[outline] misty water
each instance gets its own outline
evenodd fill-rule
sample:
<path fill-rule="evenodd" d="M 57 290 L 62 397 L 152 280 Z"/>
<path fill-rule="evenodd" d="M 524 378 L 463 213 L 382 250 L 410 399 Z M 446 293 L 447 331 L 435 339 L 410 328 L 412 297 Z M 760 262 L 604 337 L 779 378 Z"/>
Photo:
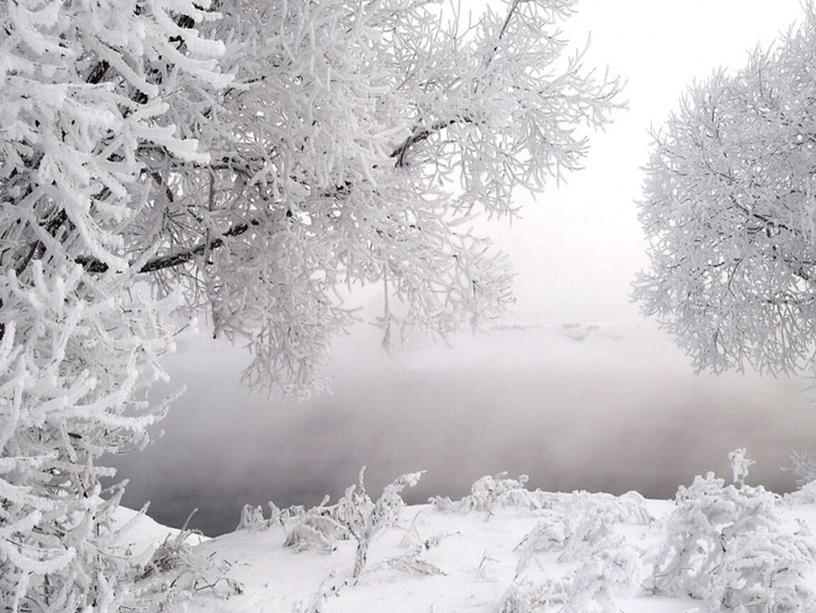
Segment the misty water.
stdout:
<path fill-rule="evenodd" d="M 135 508 L 151 500 L 150 515 L 166 524 L 179 526 L 194 507 L 200 509 L 191 525 L 212 536 L 235 528 L 242 504 L 317 505 L 325 493 L 337 498 L 365 464 L 368 489 L 377 494 L 388 480 L 408 471 L 428 470 L 419 487 L 407 493 L 408 502 L 423 502 L 431 495 L 463 496 L 477 477 L 502 471 L 530 474 L 530 486 L 551 490 L 606 491 L 619 494 L 635 488 L 648 497 L 672 497 L 678 486 L 709 470 L 728 477 L 727 451 L 744 446 L 757 461 L 751 480 L 783 493 L 795 486 L 791 473 L 781 471 L 791 449 L 812 449 L 816 415 L 804 395 L 805 381 L 744 374 L 697 374 L 669 339 L 649 326 L 564 326 L 560 323 L 491 331 L 483 336 L 458 338 L 451 347 L 426 343 L 396 350 L 391 358 L 380 348 L 376 334 L 361 333 L 340 342 L 326 371 L 333 391 L 304 402 L 248 392 L 238 381 L 248 358 L 238 349 L 200 337 L 188 341 L 166 363 L 175 387 L 183 383 L 188 389 L 161 425 L 165 434 L 143 452 L 113 458 L 120 477 L 131 479 L 124 502 Z"/>

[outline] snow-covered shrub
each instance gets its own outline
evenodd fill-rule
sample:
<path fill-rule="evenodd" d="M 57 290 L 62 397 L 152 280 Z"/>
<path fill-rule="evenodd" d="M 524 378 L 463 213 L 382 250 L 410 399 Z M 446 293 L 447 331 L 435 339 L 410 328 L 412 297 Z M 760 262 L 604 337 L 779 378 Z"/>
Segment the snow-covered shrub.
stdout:
<path fill-rule="evenodd" d="M 514 549 L 518 551 L 533 553 L 558 551 L 563 548 L 570 534 L 569 521 L 565 514 L 551 511 L 546 513 L 531 531 L 527 533 Z"/>
<path fill-rule="evenodd" d="M 725 485 L 724 480 L 715 477 L 713 473 L 708 473 L 705 477 L 697 476 L 690 487 L 680 486 L 675 499 L 675 509 L 667 521 L 666 539 L 658 556 L 654 579 L 656 588 L 665 594 L 705 599 L 711 592 L 714 573 L 722 567 L 724 555 L 730 544 L 738 534 L 765 529 L 770 530 L 780 522 L 775 508 L 777 496 L 760 487 Z"/>
<path fill-rule="evenodd" d="M 569 587 L 565 607 L 560 610 L 564 613 L 617 613 L 621 610 L 615 604 L 616 598 L 631 596 L 639 587 L 642 574 L 641 554 L 632 547 L 619 542 L 610 547 L 606 547 L 587 556 L 577 570 Z"/>
<path fill-rule="evenodd" d="M 798 485 L 803 486 L 816 481 L 816 461 L 806 452 L 793 450 L 790 455 L 790 460 L 791 464 L 790 469 L 794 474 Z"/>
<path fill-rule="evenodd" d="M 101 611 L 125 601 L 131 561 L 118 550 L 111 521 L 122 487 L 103 491 L 99 479 L 113 477 L 116 471 L 96 465 L 103 453 L 140 448 L 147 442 L 147 427 L 161 417 L 167 407 L 162 402 L 149 407 L 141 396 L 149 383 L 162 374 L 155 360 L 166 344 L 169 328 L 158 305 L 132 291 L 129 298 L 114 287 L 120 280 L 88 285 L 77 266 L 64 276 L 48 276 L 39 261 L 30 265 L 35 287 L 28 287 L 11 271 L 0 277 L 0 302 L 12 307 L 15 314 L 0 325 L 0 475 L 0 600 L 13 610 L 74 611 L 96 603 Z"/>
<path fill-rule="evenodd" d="M 812 504 L 816 503 L 816 481 L 812 481 L 802 485 L 795 491 L 784 495 L 783 500 L 787 505 L 804 504 Z"/>
<path fill-rule="evenodd" d="M 485 476 L 477 480 L 472 486 L 470 494 L 457 501 L 453 501 L 448 497 L 433 497 L 428 500 L 437 511 L 463 513 L 474 511 L 485 512 L 488 520 L 498 508 L 518 508 L 537 511 L 548 507 L 555 495 L 539 491 L 529 491 L 525 486 L 530 477 L 521 474 L 517 479 L 508 478 L 506 471 L 493 476 Z"/>
<path fill-rule="evenodd" d="M 335 580 L 335 574 L 333 570 L 328 576 L 324 578 L 319 587 L 311 596 L 307 603 L 299 602 L 295 603 L 292 608 L 292 613 L 323 613 L 326 600 L 331 597 L 335 598 L 340 596 L 342 590 L 350 584 L 348 580 L 339 581 Z"/>
<path fill-rule="evenodd" d="M 573 517 L 583 514 L 592 514 L 601 515 L 608 523 L 627 523 L 648 525 L 654 522 L 654 517 L 649 513 L 642 495 L 632 490 L 618 497 L 607 493 L 591 493 L 583 491 L 577 491 L 560 498 L 558 507 Z"/>
<path fill-rule="evenodd" d="M 626 544 L 624 538 L 613 531 L 612 526 L 619 523 L 652 524 L 654 519 L 646 508 L 644 499 L 634 492 L 618 497 L 607 494 L 592 494 L 585 492 L 575 492 L 568 494 L 550 494 L 546 499 L 547 508 L 538 512 L 542 519 L 527 533 L 515 548 L 521 555 L 515 571 L 516 580 L 502 600 L 499 611 L 545 611 L 550 606 L 559 604 L 559 610 L 565 613 L 617 612 L 615 598 L 632 594 L 639 587 L 642 574 L 641 552 Z M 566 578 L 556 581 L 549 579 L 543 581 L 522 577 L 536 555 L 556 553 L 558 563 L 578 563 L 573 579 Z"/>
<path fill-rule="evenodd" d="M 780 468 L 784 471 L 792 471 L 799 488 L 793 492 L 785 494 L 783 498 L 785 503 L 790 505 L 799 504 L 811 504 L 816 503 L 816 460 L 813 459 L 808 452 L 792 450 L 789 457 L 790 461 L 790 466 Z"/>
<path fill-rule="evenodd" d="M 393 525 L 399 517 L 400 510 L 405 506 L 400 494 L 405 487 L 416 486 L 423 472 L 410 473 L 401 476 L 385 487 L 380 497 L 375 501 L 370 498 L 365 489 L 363 468 L 359 475 L 358 483 L 347 488 L 343 497 L 333 505 L 328 505 L 328 497 L 319 505 L 295 518 L 294 526 L 289 530 L 284 544 L 299 551 L 315 549 L 325 552 L 333 552 L 335 541 L 353 538 L 356 542 L 355 563 L 353 573 L 354 578 L 359 577 L 365 567 L 369 547 L 375 535 L 384 529 Z"/>
<path fill-rule="evenodd" d="M 210 595 L 219 598 L 228 598 L 233 595 L 242 593 L 243 588 L 241 584 L 228 576 L 231 565 L 225 561 L 214 561 L 214 553 L 206 557 L 197 551 L 190 538 L 194 533 L 186 529 L 186 525 L 176 536 L 166 538 L 162 544 L 157 548 L 149 560 L 137 573 L 134 583 L 134 590 L 137 596 L 133 601 L 129 602 L 127 608 L 145 613 L 164 612 L 172 613 L 182 609 L 184 605 L 192 600 L 195 595 L 204 590 Z"/>
<path fill-rule="evenodd" d="M 799 504 L 811 504 L 816 503 L 816 461 L 806 452 L 793 450 L 789 456 L 791 464 L 790 467 L 783 467 L 782 470 L 791 470 L 794 474 L 799 488 L 795 491 L 785 495 L 784 500 L 788 505 Z"/>
<path fill-rule="evenodd" d="M 256 506 L 246 504 L 242 508 L 240 518 L 236 530 L 246 530 L 253 531 L 263 529 L 269 526 L 264 516 L 262 507 L 260 505 Z"/>
<path fill-rule="evenodd" d="M 54 612 L 78 610 L 90 598 L 102 611 L 114 611 L 130 602 L 135 595 L 131 585 L 136 567 L 135 559 L 119 545 L 120 532 L 112 528 L 114 513 L 123 493 L 123 487 L 117 486 L 109 497 L 101 498 L 98 481 L 84 505 L 70 499 L 60 506 L 53 502 L 43 511 L 37 509 L 22 520 L 9 521 L 9 510 L 16 510 L 25 504 L 38 505 L 42 500 L 23 488 L 11 490 L 5 501 L 2 516 L 7 522 L 0 529 L 0 582 L 3 588 L 0 594 L 0 603 L 9 611 L 41 611 Z M 63 539 L 49 532 L 41 533 L 37 530 L 53 526 L 66 530 Z M 83 582 L 80 586 L 72 585 L 74 581 Z M 25 494 L 18 500 L 18 492 Z"/>
<path fill-rule="evenodd" d="M 807 534 L 785 531 L 776 508 L 780 497 L 760 487 L 747 486 L 744 482 L 748 465 L 742 452 L 731 456 L 738 485 L 728 484 L 709 473 L 705 477 L 697 476 L 691 486 L 679 488 L 675 501 L 676 506 L 666 525 L 666 538 L 657 556 L 652 580 L 656 590 L 667 595 L 688 596 L 706 601 L 711 611 L 730 608 L 749 611 L 777 611 L 808 610 L 812 605 L 812 595 L 803 580 L 805 571 L 814 563 L 815 546 Z"/>
<path fill-rule="evenodd" d="M 621 543 L 622 539 L 616 536 L 611 529 L 611 524 L 603 513 L 596 510 L 567 516 L 567 536 L 563 550 L 558 558 L 558 562 L 567 562 L 582 561 L 593 556 L 599 551 L 614 544 Z"/>
<path fill-rule="evenodd" d="M 476 581 L 491 582 L 496 580 L 491 571 L 492 565 L 496 564 L 498 561 L 490 555 L 487 549 L 485 549 L 476 570 L 474 577 Z"/>
<path fill-rule="evenodd" d="M 809 584 L 816 558 L 816 546 L 812 539 L 803 535 L 786 533 L 764 527 L 757 530 L 736 534 L 724 553 L 721 567 L 716 570 L 711 593 L 707 599 L 711 610 L 725 609 L 729 610 L 767 612 L 771 613 L 816 611 L 816 595 Z"/>
<path fill-rule="evenodd" d="M 389 568 L 405 574 L 420 576 L 432 576 L 447 575 L 444 571 L 437 566 L 426 559 L 425 554 L 427 550 L 424 546 L 420 545 L 413 548 L 409 551 L 402 554 L 385 559 L 379 566 Z"/>
<path fill-rule="evenodd" d="M 523 580 L 515 580 L 505 592 L 500 600 L 496 609 L 496 613 L 538 613 L 542 611 L 547 611 L 550 607 L 563 605 L 567 601 L 569 585 L 568 580 L 546 580 L 542 582 L 535 582 Z"/>
<path fill-rule="evenodd" d="M 368 550 L 375 535 L 384 529 L 391 526 L 398 520 L 400 511 L 405 505 L 400 495 L 403 489 L 415 486 L 419 481 L 423 473 L 419 472 L 404 474 L 385 487 L 382 494 L 376 501 L 372 501 L 364 487 L 364 468 L 360 473 L 357 486 L 351 485 L 336 505 L 335 516 L 338 522 L 345 527 L 357 543 L 353 576 L 358 577 L 362 572 L 367 561 Z"/>
<path fill-rule="evenodd" d="M 566 493 L 545 492 L 537 489 L 532 491 L 526 488 L 529 477 L 523 474 L 516 479 L 507 477 L 507 473 L 503 472 L 496 475 L 482 477 L 472 485 L 470 494 L 455 502 L 448 497 L 432 496 L 429 500 L 435 510 L 443 512 L 466 513 L 472 511 L 486 512 L 488 520 L 498 508 L 516 508 L 526 510 L 539 514 L 556 509 L 574 516 L 592 512 L 603 514 L 611 522 L 637 523 L 646 525 L 652 523 L 654 519 L 645 507 L 645 500 L 638 492 L 628 492 L 620 497 L 605 493 L 592 493 L 581 491 Z"/>
<path fill-rule="evenodd" d="M 728 454 L 732 469 L 732 480 L 736 485 L 740 487 L 744 486 L 749 473 L 750 467 L 756 462 L 747 457 L 746 448 L 740 448 L 733 451 Z"/>
<path fill-rule="evenodd" d="M 284 546 L 293 548 L 297 551 L 315 550 L 330 554 L 335 548 L 334 543 L 339 540 L 348 540 L 351 536 L 350 530 L 335 518 L 337 505 L 328 505 L 329 498 L 327 495 L 320 504 L 300 514 L 294 516 L 294 524 L 288 531 L 284 542 Z"/>
<path fill-rule="evenodd" d="M 526 534 L 513 550 L 519 551 L 521 555 L 515 571 L 516 576 L 520 576 L 524 571 L 531 560 L 538 554 L 563 551 L 571 532 L 571 526 L 566 514 L 553 511 L 547 511 L 533 529 Z"/>
<path fill-rule="evenodd" d="M 410 524 L 405 530 L 404 534 L 400 542 L 400 547 L 414 547 L 423 543 L 424 540 L 419 530 L 418 525 L 422 512 L 420 511 L 415 514 Z"/>
<path fill-rule="evenodd" d="M 271 500 L 267 502 L 270 512 L 269 518 L 265 518 L 261 505 L 243 505 L 238 525 L 236 526 L 236 530 L 246 530 L 253 531 L 262 530 L 274 526 L 283 525 L 285 520 L 292 517 L 299 517 L 305 513 L 305 509 L 301 506 L 295 506 L 282 509 L 278 508 Z"/>
<path fill-rule="evenodd" d="M 652 524 L 655 520 L 646 508 L 642 496 L 632 491 L 620 497 L 602 493 L 574 492 L 570 494 L 556 494 L 547 502 L 552 508 L 542 510 L 538 513 L 542 518 L 514 549 L 522 554 L 516 568 L 516 574 L 520 575 L 535 556 L 544 553 L 559 553 L 558 562 L 582 561 L 613 545 L 623 541 L 612 532 L 611 525 L 619 523 Z"/>
<path fill-rule="evenodd" d="M 267 502 L 270 512 L 269 518 L 265 517 L 261 505 L 243 505 L 236 530 L 255 531 L 262 531 L 274 526 L 282 526 L 286 531 L 285 546 L 293 548 L 297 551 L 314 550 L 329 553 L 334 550 L 334 543 L 339 540 L 347 540 L 350 536 L 349 531 L 332 517 L 337 505 L 328 505 L 329 497 L 325 496 L 320 504 L 307 510 L 301 505 L 294 505 L 280 510 L 272 501 Z"/>
<path fill-rule="evenodd" d="M 453 534 L 459 533 L 443 532 L 434 534 L 428 537 L 424 537 L 420 532 L 418 526 L 418 522 L 423 512 L 418 512 L 414 517 L 410 524 L 405 530 L 403 537 L 400 542 L 400 546 L 413 549 L 419 547 L 429 550 L 439 545 L 442 540 Z"/>

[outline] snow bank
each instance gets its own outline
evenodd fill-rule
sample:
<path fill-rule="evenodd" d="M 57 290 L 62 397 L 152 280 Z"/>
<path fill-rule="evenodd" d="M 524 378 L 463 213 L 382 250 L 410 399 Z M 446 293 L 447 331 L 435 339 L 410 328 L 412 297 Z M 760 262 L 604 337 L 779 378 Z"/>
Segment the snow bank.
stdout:
<path fill-rule="evenodd" d="M 267 519 L 260 508 L 246 507 L 238 531 L 201 542 L 194 551 L 222 567 L 242 588 L 224 598 L 202 592 L 189 606 L 194 613 L 347 613 L 372 612 L 403 613 L 527 613 L 553 611 L 565 613 L 702 613 L 726 610 L 775 612 L 816 610 L 816 547 L 810 533 L 816 524 L 816 499 L 807 489 L 786 498 L 744 483 L 748 468 L 732 485 L 710 474 L 679 490 L 675 500 L 646 500 L 634 491 L 622 496 L 584 492 L 556 493 L 525 489 L 526 478 L 486 477 L 476 482 L 470 495 L 458 501 L 438 497 L 423 505 L 403 506 L 392 488 L 375 501 L 366 494 L 362 480 L 335 504 L 323 503 L 313 509 L 293 508 L 281 510 L 270 503 L 271 516 Z M 139 520 L 140 539 L 153 542 L 169 530 L 145 518 Z M 361 541 L 365 540 L 364 559 L 360 566 Z"/>

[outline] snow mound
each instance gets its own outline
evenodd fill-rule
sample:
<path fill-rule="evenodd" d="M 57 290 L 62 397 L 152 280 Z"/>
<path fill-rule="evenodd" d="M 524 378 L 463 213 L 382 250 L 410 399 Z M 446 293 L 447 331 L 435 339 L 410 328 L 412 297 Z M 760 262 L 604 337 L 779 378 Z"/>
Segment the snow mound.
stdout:
<path fill-rule="evenodd" d="M 116 509 L 113 518 L 113 528 L 123 530 L 119 536 L 119 544 L 124 548 L 129 549 L 134 552 L 144 552 L 151 553 L 156 549 L 166 540 L 177 536 L 181 531 L 175 528 L 165 526 L 155 521 L 144 512 L 131 509 L 121 506 Z M 189 534 L 188 539 L 191 544 L 198 545 L 210 539 L 206 536 L 198 534 Z"/>

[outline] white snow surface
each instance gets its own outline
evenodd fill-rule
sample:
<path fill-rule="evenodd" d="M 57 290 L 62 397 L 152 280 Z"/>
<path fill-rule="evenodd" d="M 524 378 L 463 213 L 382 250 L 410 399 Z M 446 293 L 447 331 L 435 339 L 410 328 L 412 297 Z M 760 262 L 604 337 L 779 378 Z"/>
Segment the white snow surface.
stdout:
<path fill-rule="evenodd" d="M 541 521 L 543 512 L 511 507 L 498 509 L 490 515 L 482 511 L 444 512 L 428 504 L 402 507 L 397 523 L 378 534 L 370 549 L 367 567 L 358 579 L 351 578 L 356 548 L 353 540 L 338 541 L 331 553 L 299 552 L 285 546 L 286 529 L 280 524 L 254 529 L 245 529 L 202 541 L 195 549 L 213 560 L 225 560 L 231 568 L 229 575 L 243 584 L 243 593 L 224 599 L 202 593 L 186 610 L 196 613 L 351 613 L 500 613 L 527 609 L 501 609 L 501 604 L 513 582 L 522 555 L 517 545 Z M 665 521 L 674 508 L 674 501 L 641 499 L 644 507 L 655 519 L 647 525 L 634 521 L 613 522 L 613 533 L 621 536 L 647 560 L 665 535 Z M 630 613 L 706 613 L 707 607 L 699 600 L 660 597 L 648 594 L 648 571 L 635 582 L 641 586 L 631 595 L 614 598 L 615 610 Z M 537 554 L 521 573 L 539 584 L 547 579 L 568 581 L 583 561 L 558 562 L 559 551 Z M 387 560 L 406 555 L 412 547 L 429 542 L 429 548 L 422 547 L 421 558 L 445 573 L 437 575 L 416 574 L 388 566 Z M 800 520 L 816 528 L 816 504 L 778 505 L 784 523 L 793 525 Z M 134 530 L 141 542 L 158 543 L 174 531 L 143 516 Z M 330 594 L 318 608 L 313 608 L 314 595 L 321 592 Z M 554 603 L 551 607 L 535 608 L 528 611 L 561 611 L 562 604 Z M 808 586 L 816 588 L 816 575 Z"/>
<path fill-rule="evenodd" d="M 146 557 L 167 539 L 172 538 L 180 533 L 180 529 L 165 526 L 155 521 L 144 512 L 133 510 L 123 506 L 119 506 L 114 513 L 113 522 L 113 529 L 122 529 L 118 539 L 118 544 L 134 553 L 144 553 Z M 203 535 L 192 533 L 188 538 L 190 542 L 200 544 L 210 539 Z"/>

